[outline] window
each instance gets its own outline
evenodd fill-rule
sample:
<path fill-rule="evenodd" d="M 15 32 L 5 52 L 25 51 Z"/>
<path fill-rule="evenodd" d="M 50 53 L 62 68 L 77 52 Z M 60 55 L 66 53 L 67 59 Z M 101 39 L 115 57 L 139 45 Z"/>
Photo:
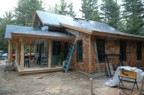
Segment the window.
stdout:
<path fill-rule="evenodd" d="M 53 52 L 52 50 L 53 55 L 57 56 L 60 55 L 61 51 L 61 42 L 59 41 L 53 41 Z"/>
<path fill-rule="evenodd" d="M 126 61 L 126 41 L 120 41 L 120 52 L 122 61 Z"/>
<path fill-rule="evenodd" d="M 78 40 L 77 43 L 77 62 L 82 62 L 83 60 L 83 44 L 82 40 Z"/>
<path fill-rule="evenodd" d="M 142 43 L 140 42 L 138 43 L 137 44 L 137 60 L 142 60 Z"/>
<path fill-rule="evenodd" d="M 41 53 L 44 53 L 44 43 L 43 41 L 40 45 Z"/>
<path fill-rule="evenodd" d="M 68 42 L 65 42 L 64 45 L 64 58 L 65 60 L 68 54 L 68 51 L 69 47 L 68 46 Z"/>
<path fill-rule="evenodd" d="M 105 41 L 103 40 L 96 40 L 97 49 L 99 62 L 104 62 L 105 61 L 105 57 L 102 55 L 105 54 Z"/>

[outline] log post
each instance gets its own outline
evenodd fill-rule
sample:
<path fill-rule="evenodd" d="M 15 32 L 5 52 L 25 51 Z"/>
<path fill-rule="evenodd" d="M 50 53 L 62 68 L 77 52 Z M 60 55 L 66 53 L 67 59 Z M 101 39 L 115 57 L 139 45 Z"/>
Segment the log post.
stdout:
<path fill-rule="evenodd" d="M 12 40 L 8 40 L 8 63 L 11 63 L 12 61 Z"/>
<path fill-rule="evenodd" d="M 16 46 L 16 63 L 19 64 L 18 62 L 19 58 L 18 59 L 19 55 L 18 53 L 19 53 L 18 47 L 19 49 L 18 43 L 17 41 Z"/>
<path fill-rule="evenodd" d="M 31 46 L 29 46 L 29 60 L 31 60 Z"/>
<path fill-rule="evenodd" d="M 51 60 L 52 48 L 51 44 L 53 44 L 51 42 L 53 41 L 49 40 L 48 43 L 48 68 L 51 68 Z"/>
<path fill-rule="evenodd" d="M 20 64 L 20 45 L 18 41 L 16 44 L 16 62 L 19 66 Z"/>
<path fill-rule="evenodd" d="M 20 70 L 23 70 L 24 68 L 24 41 L 22 37 L 21 42 L 21 52 L 20 57 L 21 55 L 20 60 Z"/>

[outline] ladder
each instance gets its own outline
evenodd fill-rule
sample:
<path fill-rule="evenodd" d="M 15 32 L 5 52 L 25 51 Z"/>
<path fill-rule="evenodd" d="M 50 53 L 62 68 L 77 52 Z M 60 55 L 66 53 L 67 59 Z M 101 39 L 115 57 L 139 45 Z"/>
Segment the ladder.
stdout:
<path fill-rule="evenodd" d="M 73 43 L 70 48 L 68 54 L 66 58 L 65 65 L 64 63 L 63 70 L 62 71 L 66 73 L 67 72 L 68 72 L 70 64 L 72 57 L 73 51 L 74 53 L 75 43 Z"/>

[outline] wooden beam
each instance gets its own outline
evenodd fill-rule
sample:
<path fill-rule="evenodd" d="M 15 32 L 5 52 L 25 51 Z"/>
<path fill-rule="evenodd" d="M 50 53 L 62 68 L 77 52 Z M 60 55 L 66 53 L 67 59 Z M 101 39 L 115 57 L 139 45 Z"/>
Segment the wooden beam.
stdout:
<path fill-rule="evenodd" d="M 21 52 L 20 65 L 20 70 L 23 70 L 24 68 L 24 41 L 22 37 L 21 42 Z"/>
<path fill-rule="evenodd" d="M 31 60 L 31 46 L 29 46 L 29 60 Z"/>
<path fill-rule="evenodd" d="M 18 69 L 19 74 L 28 74 L 41 73 L 54 72 L 56 72 L 57 70 L 57 72 L 62 70 L 62 67 L 57 67 L 53 68 L 38 68 L 32 69 L 20 70 Z"/>
<path fill-rule="evenodd" d="M 18 43 L 17 41 L 16 46 L 16 63 L 20 62 L 17 60 L 19 60 L 18 56 L 19 58 L 18 54 L 19 56 L 18 52 L 19 53 L 18 47 L 19 49 Z"/>
<path fill-rule="evenodd" d="M 51 60 L 52 48 L 52 41 L 50 40 L 48 40 L 48 68 L 51 68 Z"/>
<path fill-rule="evenodd" d="M 68 37 L 64 36 L 66 37 L 58 36 L 54 36 L 56 37 L 52 36 L 40 35 L 28 34 L 16 33 L 12 33 L 12 37 L 15 38 L 19 38 L 24 37 L 25 39 L 28 38 L 38 39 L 36 38 L 41 39 L 49 39 L 53 40 L 51 39 L 58 40 L 64 40 L 71 41 L 75 40 L 75 37 Z M 29 40 L 28 39 L 28 41 L 29 41 Z"/>
<path fill-rule="evenodd" d="M 19 41 L 18 43 L 18 65 L 20 65 L 20 59 L 21 47 Z"/>
<path fill-rule="evenodd" d="M 144 38 L 136 37 L 127 36 L 125 35 L 115 34 L 103 32 L 102 34 L 102 32 L 94 31 L 93 31 L 92 35 L 100 36 L 105 37 L 112 37 L 120 39 L 124 39 L 131 40 L 144 41 Z"/>
<path fill-rule="evenodd" d="M 9 39 L 8 42 L 8 63 L 11 63 L 12 61 L 12 40 Z"/>

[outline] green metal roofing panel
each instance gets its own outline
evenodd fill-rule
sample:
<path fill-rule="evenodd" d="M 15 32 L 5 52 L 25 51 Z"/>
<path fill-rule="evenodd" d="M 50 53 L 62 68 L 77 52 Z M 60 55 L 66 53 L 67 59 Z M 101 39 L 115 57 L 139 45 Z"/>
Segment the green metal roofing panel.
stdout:
<path fill-rule="evenodd" d="M 144 36 L 140 36 L 126 33 L 117 31 L 117 30 L 107 24 L 100 22 L 88 20 L 76 18 L 74 18 L 67 16 L 57 14 L 45 12 L 43 11 L 36 11 L 36 12 L 40 19 L 43 23 L 45 25 L 50 25 L 62 27 L 61 24 L 61 23 L 77 27 L 86 29 L 91 30 L 97 32 L 108 33 L 121 35 L 133 37 L 140 38 L 144 38 Z"/>
<path fill-rule="evenodd" d="M 5 38 L 11 38 L 11 33 L 23 34 L 27 35 L 31 35 L 44 36 L 59 37 L 65 37 L 74 38 L 75 36 L 67 32 L 59 32 L 53 31 L 43 30 L 43 31 L 40 29 L 31 27 L 23 26 L 9 25 L 7 25 L 5 34 Z"/>

